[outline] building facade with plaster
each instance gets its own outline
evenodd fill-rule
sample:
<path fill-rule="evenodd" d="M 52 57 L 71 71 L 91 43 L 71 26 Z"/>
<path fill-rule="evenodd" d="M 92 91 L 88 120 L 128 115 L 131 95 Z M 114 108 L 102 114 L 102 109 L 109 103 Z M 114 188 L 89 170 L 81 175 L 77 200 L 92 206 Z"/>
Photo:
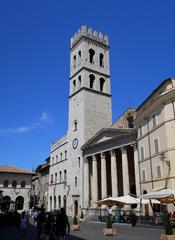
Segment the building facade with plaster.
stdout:
<path fill-rule="evenodd" d="M 137 141 L 139 157 L 140 189 L 141 194 L 144 194 L 153 191 L 159 190 L 164 188 L 168 188 L 175 189 L 175 78 L 170 78 L 163 81 L 152 93 L 136 110 L 136 114 L 135 125 L 138 130 L 138 136 Z"/>
<path fill-rule="evenodd" d="M 10 209 L 10 208 L 14 210 L 15 209 L 21 211 L 29 208 L 30 200 L 31 189 L 32 181 L 32 177 L 33 173 L 29 171 L 11 166 L 6 165 L 4 166 L 0 166 L 0 190 L 3 191 L 3 196 L 1 201 L 0 202 L 0 206 L 2 211 L 6 211 Z"/>

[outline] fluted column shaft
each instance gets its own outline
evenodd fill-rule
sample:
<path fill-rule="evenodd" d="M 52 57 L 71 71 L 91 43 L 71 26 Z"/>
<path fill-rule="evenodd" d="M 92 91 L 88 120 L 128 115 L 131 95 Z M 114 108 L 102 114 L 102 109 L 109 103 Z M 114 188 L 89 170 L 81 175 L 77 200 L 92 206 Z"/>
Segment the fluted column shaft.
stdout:
<path fill-rule="evenodd" d="M 110 152 L 111 156 L 111 175 L 112 191 L 112 197 L 117 197 L 118 195 L 118 191 L 117 176 L 117 168 L 116 155 L 114 151 L 113 150 Z"/>
<path fill-rule="evenodd" d="M 107 185 L 106 170 L 106 158 L 104 153 L 102 153 L 101 156 L 101 186 L 102 190 L 101 188 L 102 198 L 108 197 L 107 196 Z"/>
<path fill-rule="evenodd" d="M 129 175 L 128 162 L 127 153 L 126 148 L 122 148 L 122 166 L 123 182 L 123 194 L 126 195 L 130 193 L 129 179 Z"/>
<path fill-rule="evenodd" d="M 134 152 L 134 163 L 135 173 L 135 177 L 136 191 L 137 196 L 141 195 L 140 194 L 139 181 L 139 169 L 138 156 L 138 152 L 136 144 L 133 146 Z"/>
<path fill-rule="evenodd" d="M 95 204 L 97 202 L 98 198 L 98 189 L 97 174 L 97 159 L 95 155 L 94 155 L 92 159 L 92 203 Z"/>
<path fill-rule="evenodd" d="M 88 160 L 86 157 L 84 160 L 84 207 L 87 207 L 85 208 L 89 207 L 89 167 Z"/>

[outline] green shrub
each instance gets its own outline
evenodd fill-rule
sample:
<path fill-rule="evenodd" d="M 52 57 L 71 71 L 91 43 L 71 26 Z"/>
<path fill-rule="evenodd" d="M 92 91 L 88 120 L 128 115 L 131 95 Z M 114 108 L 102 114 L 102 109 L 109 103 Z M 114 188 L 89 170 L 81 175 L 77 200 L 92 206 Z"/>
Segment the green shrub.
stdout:
<path fill-rule="evenodd" d="M 76 215 L 75 215 L 73 219 L 73 223 L 74 225 L 78 225 L 78 221 Z"/>
<path fill-rule="evenodd" d="M 108 215 L 107 218 L 106 227 L 108 228 L 112 228 L 112 220 L 110 215 Z"/>
<path fill-rule="evenodd" d="M 83 211 L 81 211 L 81 215 L 80 218 L 83 219 L 84 217 Z"/>
<path fill-rule="evenodd" d="M 170 220 L 170 214 L 167 212 L 165 215 L 164 222 L 165 234 L 168 235 L 173 235 L 173 230 Z"/>

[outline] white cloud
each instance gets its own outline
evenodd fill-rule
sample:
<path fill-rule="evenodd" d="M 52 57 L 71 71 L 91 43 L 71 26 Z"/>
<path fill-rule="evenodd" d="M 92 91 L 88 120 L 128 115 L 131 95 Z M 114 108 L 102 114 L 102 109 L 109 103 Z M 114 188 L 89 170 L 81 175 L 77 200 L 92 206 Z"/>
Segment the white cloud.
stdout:
<path fill-rule="evenodd" d="M 40 118 L 39 119 L 39 120 L 34 122 L 34 123 L 26 125 L 24 125 L 14 128 L 0 129 L 0 133 L 1 135 L 6 134 L 22 134 L 27 133 L 34 130 L 41 128 L 44 128 L 48 126 L 48 124 L 54 123 L 53 122 L 53 120 L 49 114 L 45 111 L 43 111 Z"/>

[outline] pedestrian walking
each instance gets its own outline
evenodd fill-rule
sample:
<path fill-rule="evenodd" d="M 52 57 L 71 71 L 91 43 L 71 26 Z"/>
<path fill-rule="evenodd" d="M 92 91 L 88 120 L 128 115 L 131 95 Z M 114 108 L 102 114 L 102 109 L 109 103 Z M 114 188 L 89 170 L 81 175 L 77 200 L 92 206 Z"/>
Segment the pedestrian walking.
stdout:
<path fill-rule="evenodd" d="M 69 235 L 70 230 L 70 226 L 67 215 L 66 216 L 66 212 L 64 208 L 61 208 L 59 213 L 58 213 L 56 217 L 56 221 L 55 234 L 56 240 L 65 240 L 66 238 L 66 234 L 68 233 Z"/>
<path fill-rule="evenodd" d="M 20 220 L 19 230 L 20 232 L 20 239 L 24 239 L 26 235 L 27 220 L 25 214 L 25 212 L 22 212 Z"/>

